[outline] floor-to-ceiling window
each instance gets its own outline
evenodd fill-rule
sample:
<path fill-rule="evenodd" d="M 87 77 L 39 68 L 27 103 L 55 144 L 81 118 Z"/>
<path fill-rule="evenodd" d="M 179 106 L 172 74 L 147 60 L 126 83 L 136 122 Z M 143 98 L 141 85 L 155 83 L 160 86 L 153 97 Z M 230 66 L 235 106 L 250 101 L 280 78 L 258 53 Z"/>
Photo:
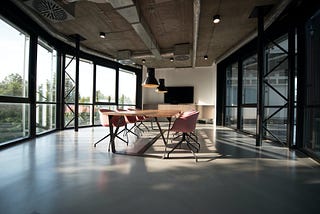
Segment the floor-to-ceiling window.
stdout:
<path fill-rule="evenodd" d="M 9 141 L 29 136 L 30 110 L 30 103 L 28 91 L 29 81 L 28 66 L 29 68 L 29 53 L 30 39 L 29 35 L 0 18 L 0 94 L 0 144 Z"/>
<path fill-rule="evenodd" d="M 99 112 L 98 112 L 100 108 L 104 108 L 112 110 L 114 110 L 117 108 L 116 103 L 116 80 L 116 69 L 103 66 L 99 65 L 96 65 L 96 70 L 95 81 L 96 85 L 95 92 L 95 116 L 94 118 L 95 124 L 100 124 L 99 116 Z"/>
<path fill-rule="evenodd" d="M 307 56 L 305 77 L 304 102 L 304 143 L 303 147 L 308 150 L 315 154 L 320 159 L 320 11 L 318 11 L 307 23 L 305 30 L 306 36 L 306 54 Z"/>
<path fill-rule="evenodd" d="M 80 60 L 79 65 L 79 126 L 86 126 L 93 125 L 92 117 L 93 103 L 93 63 L 90 61 Z"/>
<path fill-rule="evenodd" d="M 65 74 L 64 83 L 64 127 L 74 127 L 75 111 L 75 95 L 76 79 L 75 81 L 76 73 L 76 64 L 75 57 L 70 56 L 66 56 L 65 59 L 65 66 L 64 70 Z"/>
<path fill-rule="evenodd" d="M 56 128 L 56 109 L 57 99 L 56 95 L 57 73 L 57 52 L 50 46 L 43 41 L 38 39 L 37 54 L 37 76 L 36 80 L 37 84 L 36 91 L 36 133 L 39 134 Z"/>
<path fill-rule="evenodd" d="M 115 109 L 119 107 L 135 106 L 138 98 L 140 103 L 141 96 L 136 94 L 137 81 L 141 82 L 140 68 L 136 64 L 134 67 L 122 65 L 113 61 L 81 51 L 77 52 L 80 58 L 79 67 L 79 81 L 76 83 L 76 57 L 72 56 L 76 52 L 75 48 L 56 39 L 26 16 L 13 8 L 7 8 L 11 13 L 1 14 L 0 19 L 0 134 L 0 146 L 15 142 L 25 138 L 33 138 L 46 132 L 58 129 L 75 127 L 75 121 L 78 121 L 78 126 L 83 127 L 101 124 L 96 117 L 99 108 L 106 108 Z M 78 106 L 78 120 L 75 120 L 75 106 Z M 76 94 L 76 85 L 80 91 Z M 20 15 L 25 18 L 16 18 Z"/>
<path fill-rule="evenodd" d="M 121 69 L 119 71 L 119 81 L 118 100 L 118 105 L 120 108 L 124 108 L 132 106 L 134 107 L 136 103 L 136 79 L 137 81 L 136 75 L 135 73 L 127 70 Z"/>
<path fill-rule="evenodd" d="M 243 59 L 242 68 L 243 73 L 242 76 L 243 76 L 242 81 L 242 95 L 241 114 L 242 118 L 241 119 L 241 127 L 240 127 L 243 131 L 248 132 L 254 134 L 256 133 L 256 129 L 257 107 L 257 55 L 252 55 L 254 56 L 249 57 L 244 60 Z"/>
<path fill-rule="evenodd" d="M 78 98 L 79 102 L 78 109 L 78 116 L 79 126 L 86 126 L 93 125 L 93 99 L 94 69 L 93 62 L 83 59 L 79 59 L 79 91 Z M 65 127 L 74 127 L 75 115 L 75 104 L 76 72 L 76 61 L 75 57 L 67 56 L 65 58 L 64 78 L 64 100 L 65 104 L 64 115 L 64 121 Z"/>
<path fill-rule="evenodd" d="M 267 44 L 265 52 L 266 66 L 264 77 L 264 121 L 263 123 L 265 128 L 264 136 L 280 142 L 286 143 L 287 131 L 287 124 L 288 94 L 289 96 L 288 87 L 288 38 L 287 34 Z"/>
<path fill-rule="evenodd" d="M 237 128 L 237 118 L 238 120 L 237 112 L 238 100 L 237 102 L 238 96 L 238 63 L 235 63 L 227 67 L 226 72 L 226 92 L 225 119 L 225 125 L 233 128 Z"/>

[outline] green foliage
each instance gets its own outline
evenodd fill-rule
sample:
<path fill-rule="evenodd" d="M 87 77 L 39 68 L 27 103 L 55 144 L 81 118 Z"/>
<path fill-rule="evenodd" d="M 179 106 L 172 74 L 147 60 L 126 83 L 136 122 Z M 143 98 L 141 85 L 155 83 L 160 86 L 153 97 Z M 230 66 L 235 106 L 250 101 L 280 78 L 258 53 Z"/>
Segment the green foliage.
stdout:
<path fill-rule="evenodd" d="M 6 104 L 0 104 L 0 133 L 2 133 L 0 137 L 0 142 L 6 141 L 12 139 L 23 136 L 23 123 L 22 119 L 24 110 L 23 105 L 17 104 L 18 105 Z M 0 96 L 14 96 L 21 97 L 24 95 L 24 91 L 27 87 L 27 82 L 24 82 L 20 74 L 16 73 L 12 73 L 5 77 L 0 83 Z"/>
<path fill-rule="evenodd" d="M 0 82 L 0 95 L 7 96 L 23 96 L 23 93 L 27 86 L 27 82 L 23 83 L 23 80 L 20 74 L 16 73 L 12 73 L 4 78 L 4 80 Z"/>

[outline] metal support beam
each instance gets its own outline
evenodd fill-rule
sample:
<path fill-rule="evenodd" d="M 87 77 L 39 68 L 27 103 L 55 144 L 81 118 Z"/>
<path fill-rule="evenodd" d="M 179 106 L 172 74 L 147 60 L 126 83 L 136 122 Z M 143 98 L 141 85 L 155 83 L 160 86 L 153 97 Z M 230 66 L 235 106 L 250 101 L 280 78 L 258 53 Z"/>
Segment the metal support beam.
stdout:
<path fill-rule="evenodd" d="M 295 105 L 294 101 L 295 85 L 295 75 L 296 71 L 295 62 L 295 29 L 292 27 L 290 27 L 288 37 L 288 43 L 289 41 L 288 48 L 289 55 L 288 66 L 288 101 L 287 122 L 287 143 L 288 147 L 295 147 L 294 142 L 294 113 Z"/>
<path fill-rule="evenodd" d="M 37 83 L 36 85 L 37 69 L 37 49 L 38 39 L 36 35 L 31 35 L 30 39 L 29 60 L 29 70 L 31 74 L 30 76 L 29 74 L 29 89 L 28 87 L 29 92 L 30 106 L 30 111 L 29 132 L 31 138 L 34 138 L 36 135 L 36 95 L 37 87 L 36 89 Z"/>
<path fill-rule="evenodd" d="M 242 61 L 243 60 L 238 59 L 238 82 L 237 99 L 237 130 L 241 130 L 242 128 L 242 108 L 241 110 L 242 102 L 242 93 L 243 85 L 242 80 L 243 76 Z"/>
<path fill-rule="evenodd" d="M 82 41 L 86 39 L 84 38 L 78 34 L 74 34 L 69 36 L 74 40 L 76 46 L 75 53 L 76 62 L 75 81 L 75 100 L 74 104 L 75 108 L 74 115 L 74 129 L 77 133 L 78 129 L 78 125 L 79 107 L 79 69 L 80 51 L 80 41 Z"/>
<path fill-rule="evenodd" d="M 75 39 L 76 49 L 76 55 L 75 53 L 76 59 L 76 63 L 75 80 L 75 104 L 74 102 L 75 107 L 75 111 L 74 116 L 75 116 L 74 129 L 77 133 L 78 129 L 78 124 L 79 106 L 79 71 L 79 61 L 80 43 L 80 39 L 78 35 L 77 35 Z"/>
<path fill-rule="evenodd" d="M 260 146 L 262 145 L 263 135 L 263 131 L 264 109 L 264 58 L 264 13 L 263 8 L 258 8 L 258 42 L 257 46 L 258 62 L 258 82 L 257 103 L 257 117 L 256 138 L 256 146 Z"/>

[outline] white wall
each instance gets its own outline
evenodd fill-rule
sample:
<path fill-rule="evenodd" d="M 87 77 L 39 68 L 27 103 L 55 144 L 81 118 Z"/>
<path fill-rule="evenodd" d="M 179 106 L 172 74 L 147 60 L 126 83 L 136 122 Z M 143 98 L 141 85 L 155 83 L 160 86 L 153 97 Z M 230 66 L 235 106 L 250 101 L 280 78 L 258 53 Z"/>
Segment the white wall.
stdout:
<path fill-rule="evenodd" d="M 215 105 L 216 99 L 216 66 L 214 63 L 213 66 L 208 67 L 188 68 L 179 68 L 155 69 L 155 75 L 157 79 L 164 78 L 166 86 L 194 86 L 194 103 L 200 105 Z M 143 98 L 143 104 L 158 104 L 164 102 L 164 95 L 155 92 L 154 89 L 143 88 L 142 94 Z M 143 81 L 145 77 L 147 69 L 144 66 L 143 71 Z"/>

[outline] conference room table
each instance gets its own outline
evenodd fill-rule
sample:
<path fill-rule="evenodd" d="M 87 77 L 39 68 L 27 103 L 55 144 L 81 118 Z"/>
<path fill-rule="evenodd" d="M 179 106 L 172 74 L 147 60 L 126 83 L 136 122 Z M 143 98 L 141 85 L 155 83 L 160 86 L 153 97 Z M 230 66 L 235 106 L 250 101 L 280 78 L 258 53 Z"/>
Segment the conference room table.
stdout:
<path fill-rule="evenodd" d="M 180 110 L 160 110 L 156 109 L 158 110 L 137 110 L 123 111 L 105 112 L 102 114 L 107 114 L 108 116 L 109 121 L 112 121 L 112 117 L 115 116 L 119 116 L 119 125 L 121 122 L 120 120 L 124 120 L 126 115 L 127 116 L 144 116 L 148 118 L 154 119 L 156 123 L 165 146 L 166 148 L 167 142 L 167 141 L 164 135 L 165 130 L 162 129 L 159 122 L 158 118 L 167 118 L 168 122 L 169 122 L 168 126 L 168 130 L 170 128 L 171 124 L 172 118 L 178 117 L 181 112 Z M 110 144 L 112 153 L 117 153 L 115 146 L 115 142 L 116 134 L 117 134 L 120 127 L 118 126 L 114 127 L 111 125 L 109 126 L 110 136 Z M 167 138 L 168 139 L 169 132 L 168 131 Z"/>

